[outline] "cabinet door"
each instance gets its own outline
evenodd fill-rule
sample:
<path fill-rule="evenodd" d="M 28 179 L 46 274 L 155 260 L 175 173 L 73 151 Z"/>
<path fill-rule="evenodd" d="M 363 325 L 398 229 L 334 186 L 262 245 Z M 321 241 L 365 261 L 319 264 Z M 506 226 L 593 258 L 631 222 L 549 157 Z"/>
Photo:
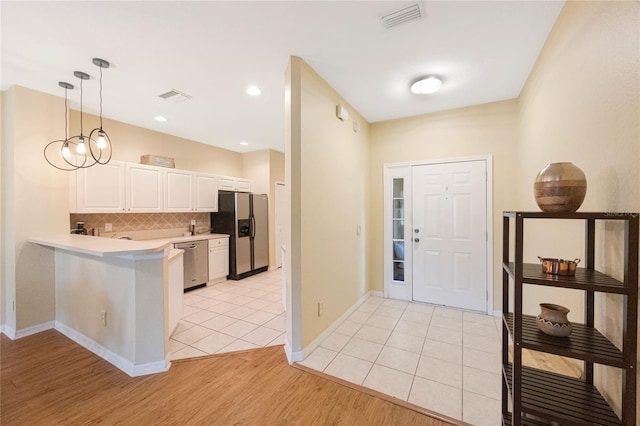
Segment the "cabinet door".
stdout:
<path fill-rule="evenodd" d="M 194 174 L 194 188 L 195 210 L 199 212 L 218 212 L 218 178 L 216 175 L 200 174 Z"/>
<path fill-rule="evenodd" d="M 129 163 L 126 167 L 126 185 L 127 211 L 134 212 L 161 212 L 163 208 L 163 202 L 162 169 L 158 167 Z"/>
<path fill-rule="evenodd" d="M 237 179 L 236 182 L 236 190 L 240 192 L 251 192 L 251 181 L 247 179 Z"/>
<path fill-rule="evenodd" d="M 163 180 L 165 190 L 164 205 L 164 211 L 173 212 L 188 212 L 192 211 L 194 207 L 192 189 L 193 173 L 188 171 L 169 169 L 165 169 L 163 172 L 164 179 Z"/>
<path fill-rule="evenodd" d="M 236 181 L 234 178 L 221 176 L 219 178 L 219 182 L 218 186 L 219 190 L 234 191 L 236 190 Z"/>
<path fill-rule="evenodd" d="M 223 238 L 221 239 L 213 239 L 209 240 L 209 281 L 226 277 L 229 272 L 229 261 L 228 238 Z"/>
<path fill-rule="evenodd" d="M 122 213 L 125 209 L 125 193 L 124 189 L 125 171 L 125 164 L 115 161 L 111 161 L 107 164 L 78 170 L 76 173 L 77 184 L 76 189 L 76 206 L 72 206 L 71 211 L 75 211 L 81 213 Z"/>

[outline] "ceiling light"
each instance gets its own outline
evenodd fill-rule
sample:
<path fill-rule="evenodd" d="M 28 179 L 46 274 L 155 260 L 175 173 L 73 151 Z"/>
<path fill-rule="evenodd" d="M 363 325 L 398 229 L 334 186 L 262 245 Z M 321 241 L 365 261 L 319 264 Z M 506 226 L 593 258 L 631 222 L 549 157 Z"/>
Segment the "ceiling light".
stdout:
<path fill-rule="evenodd" d="M 429 76 L 414 82 L 411 86 L 411 92 L 415 94 L 429 94 L 433 93 L 437 91 L 442 87 L 443 83 L 441 79 L 437 77 L 433 76 Z"/>
<path fill-rule="evenodd" d="M 167 120 L 167 118 L 162 116 L 155 116 L 154 119 L 159 122 L 166 122 Z"/>
<path fill-rule="evenodd" d="M 262 92 L 261 91 L 257 86 L 250 86 L 246 89 L 246 93 L 252 96 L 257 96 L 261 95 Z"/>
<path fill-rule="evenodd" d="M 59 86 L 65 89 L 65 138 L 61 140 L 55 140 L 47 144 L 44 149 L 45 160 L 52 166 L 60 170 L 71 171 L 81 168 L 87 168 L 98 164 L 105 165 L 111 160 L 111 143 L 109 137 L 103 128 L 102 115 L 102 69 L 110 66 L 109 62 L 98 58 L 93 58 L 92 63 L 100 68 L 100 113 L 99 117 L 100 127 L 93 129 L 88 136 L 83 134 L 83 81 L 90 79 L 89 75 L 80 71 L 75 71 L 74 76 L 80 79 L 80 134 L 68 138 L 68 99 L 67 94 L 69 89 L 74 89 L 74 85 L 64 82 L 58 82 Z M 56 145 L 60 145 L 59 155 L 53 149 Z M 75 157 L 71 152 L 71 145 L 75 146 Z"/>
<path fill-rule="evenodd" d="M 245 141 L 241 141 L 243 142 L 240 142 L 240 145 L 244 146 L 248 146 L 249 144 L 249 143 Z"/>

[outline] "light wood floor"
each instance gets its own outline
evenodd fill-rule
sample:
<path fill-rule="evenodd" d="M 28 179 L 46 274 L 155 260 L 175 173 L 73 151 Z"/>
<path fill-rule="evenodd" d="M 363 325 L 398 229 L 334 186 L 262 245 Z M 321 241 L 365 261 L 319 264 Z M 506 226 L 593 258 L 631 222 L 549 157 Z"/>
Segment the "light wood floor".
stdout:
<path fill-rule="evenodd" d="M 289 366 L 281 346 L 236 353 L 177 361 L 168 372 L 150 376 L 132 378 L 55 331 L 51 330 L 13 341 L 1 334 L 0 343 L 0 425 L 73 425 L 80 424 L 177 425 L 416 425 L 434 426 L 448 424 L 332 381 Z"/>

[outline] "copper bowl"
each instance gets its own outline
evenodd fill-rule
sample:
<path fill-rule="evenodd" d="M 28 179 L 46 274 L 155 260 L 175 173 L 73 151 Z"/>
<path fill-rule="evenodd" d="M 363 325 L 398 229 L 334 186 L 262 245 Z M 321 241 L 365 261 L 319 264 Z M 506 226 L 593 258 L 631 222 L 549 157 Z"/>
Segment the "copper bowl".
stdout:
<path fill-rule="evenodd" d="M 558 275 L 562 275 L 569 276 L 575 275 L 576 268 L 581 259 L 577 258 L 573 260 L 558 259 L 550 258 L 541 258 L 539 255 L 538 258 L 541 263 L 543 273 Z"/>

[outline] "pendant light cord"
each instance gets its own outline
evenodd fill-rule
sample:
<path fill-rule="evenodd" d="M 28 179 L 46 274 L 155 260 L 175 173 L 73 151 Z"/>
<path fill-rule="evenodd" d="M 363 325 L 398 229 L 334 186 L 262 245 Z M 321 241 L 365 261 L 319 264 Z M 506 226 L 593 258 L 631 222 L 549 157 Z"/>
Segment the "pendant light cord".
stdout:
<path fill-rule="evenodd" d="M 65 144 L 68 140 L 68 101 L 67 94 L 68 90 L 69 89 L 65 88 Z"/>
<path fill-rule="evenodd" d="M 80 82 L 80 110 L 81 114 L 80 118 L 81 124 L 81 129 L 80 136 L 83 136 L 83 80 L 81 77 Z"/>
<path fill-rule="evenodd" d="M 103 126 L 102 119 L 102 66 L 100 66 L 100 73 L 99 92 L 100 114 L 100 129 L 101 131 Z"/>

